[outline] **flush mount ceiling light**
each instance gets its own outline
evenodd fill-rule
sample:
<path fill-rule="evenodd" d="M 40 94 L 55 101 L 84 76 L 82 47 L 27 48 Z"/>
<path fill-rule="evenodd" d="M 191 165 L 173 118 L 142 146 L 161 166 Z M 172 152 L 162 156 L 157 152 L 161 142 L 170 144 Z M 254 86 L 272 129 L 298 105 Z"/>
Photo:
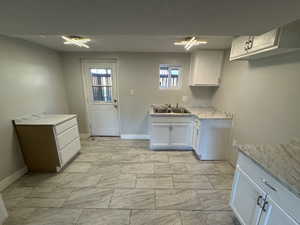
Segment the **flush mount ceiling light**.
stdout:
<path fill-rule="evenodd" d="M 75 45 L 79 47 L 91 48 L 85 43 L 87 43 L 92 40 L 91 39 L 78 36 L 62 36 L 62 40 L 63 39 L 65 40 L 64 44 L 69 45 Z"/>
<path fill-rule="evenodd" d="M 197 46 L 201 44 L 205 44 L 209 43 L 207 41 L 203 41 L 198 39 L 195 37 L 188 37 L 181 41 L 178 41 L 174 42 L 174 45 L 180 45 L 184 46 L 187 51 L 191 48 L 195 46 Z"/>

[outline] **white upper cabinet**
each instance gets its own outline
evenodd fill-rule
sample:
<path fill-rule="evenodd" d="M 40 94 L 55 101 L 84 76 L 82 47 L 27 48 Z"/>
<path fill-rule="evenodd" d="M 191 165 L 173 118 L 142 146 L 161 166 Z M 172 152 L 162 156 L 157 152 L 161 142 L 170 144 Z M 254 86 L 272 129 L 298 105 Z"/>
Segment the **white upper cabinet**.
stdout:
<path fill-rule="evenodd" d="M 246 46 L 247 46 L 246 42 L 249 41 L 250 37 L 248 36 L 241 36 L 236 38 L 232 41 L 232 45 L 230 55 L 231 58 L 235 58 L 240 57 L 247 54 L 247 50 Z"/>
<path fill-rule="evenodd" d="M 193 52 L 191 56 L 190 75 L 190 86 L 218 86 L 220 82 L 220 78 L 223 64 L 223 60 L 224 52 L 220 50 L 200 50 Z"/>
<path fill-rule="evenodd" d="M 230 57 L 230 60 L 245 60 L 261 58 L 269 56 L 288 52 L 298 50 L 300 47 L 300 20 L 299 20 L 282 27 L 274 29 L 268 32 L 264 33 L 260 35 L 252 36 L 242 36 L 235 38 L 232 42 Z"/>

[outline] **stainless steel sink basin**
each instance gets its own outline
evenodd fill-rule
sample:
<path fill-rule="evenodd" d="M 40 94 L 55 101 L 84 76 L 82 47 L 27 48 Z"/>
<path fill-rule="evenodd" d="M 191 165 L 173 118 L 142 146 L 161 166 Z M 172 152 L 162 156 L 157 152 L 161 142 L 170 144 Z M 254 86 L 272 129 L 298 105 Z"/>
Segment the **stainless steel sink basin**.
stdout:
<path fill-rule="evenodd" d="M 184 114 L 191 113 L 188 110 L 183 107 L 170 107 L 164 106 L 160 106 L 158 107 L 153 107 L 154 114 L 155 113 L 180 113 Z"/>

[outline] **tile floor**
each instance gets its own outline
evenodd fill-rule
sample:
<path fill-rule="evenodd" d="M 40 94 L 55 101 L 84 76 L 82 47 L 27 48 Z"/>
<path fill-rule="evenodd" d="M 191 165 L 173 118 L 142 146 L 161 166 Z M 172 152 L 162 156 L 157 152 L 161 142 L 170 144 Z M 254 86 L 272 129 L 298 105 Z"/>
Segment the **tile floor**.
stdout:
<path fill-rule="evenodd" d="M 153 225 L 233 225 L 234 221 L 228 204 L 234 169 L 226 162 L 202 162 L 196 159 L 191 151 L 149 151 L 147 141 L 135 141 L 121 140 L 117 138 L 104 138 L 98 137 L 93 139 L 83 140 L 81 154 L 59 174 L 28 174 L 6 189 L 2 194 L 10 215 L 5 225 Z"/>

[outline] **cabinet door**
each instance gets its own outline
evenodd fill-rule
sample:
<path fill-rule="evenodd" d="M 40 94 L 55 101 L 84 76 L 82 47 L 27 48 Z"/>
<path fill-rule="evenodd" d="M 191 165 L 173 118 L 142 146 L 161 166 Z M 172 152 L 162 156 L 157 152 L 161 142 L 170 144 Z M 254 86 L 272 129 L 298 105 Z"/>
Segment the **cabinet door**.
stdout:
<path fill-rule="evenodd" d="M 154 146 L 168 146 L 170 143 L 170 136 L 171 124 L 167 123 L 152 123 L 151 138 L 151 145 Z"/>
<path fill-rule="evenodd" d="M 215 86 L 219 85 L 219 84 L 223 62 L 223 51 L 217 51 L 215 50 L 207 51 L 201 50 L 203 51 L 198 51 L 193 53 L 191 57 L 190 85 L 195 86 Z"/>
<path fill-rule="evenodd" d="M 193 131 L 192 146 L 195 151 L 197 151 L 199 145 L 200 139 L 200 120 L 194 120 L 193 127 Z"/>
<path fill-rule="evenodd" d="M 265 204 L 260 221 L 259 225 L 299 225 L 296 221 L 283 211 L 273 200 L 268 197 L 264 204 Z"/>
<path fill-rule="evenodd" d="M 252 47 L 247 51 L 250 53 L 258 51 L 262 51 L 262 50 L 271 48 L 277 45 L 279 29 L 274 29 L 274 30 L 267 32 L 261 35 L 255 36 L 253 38 L 253 42 Z"/>
<path fill-rule="evenodd" d="M 187 147 L 192 145 L 192 130 L 191 123 L 173 123 L 171 127 L 170 144 L 172 146 L 178 146 Z"/>
<path fill-rule="evenodd" d="M 231 197 L 230 205 L 234 212 L 237 217 L 242 224 L 243 225 L 256 225 L 259 223 L 259 219 L 261 214 L 263 202 L 266 195 L 264 191 L 252 181 L 248 175 L 237 166 L 235 174 L 234 182 Z"/>
<path fill-rule="evenodd" d="M 235 38 L 232 42 L 232 43 L 230 55 L 230 60 L 232 60 L 236 58 L 238 58 L 246 54 L 247 54 L 246 43 L 249 39 L 251 37 L 247 36 L 242 36 Z"/>

